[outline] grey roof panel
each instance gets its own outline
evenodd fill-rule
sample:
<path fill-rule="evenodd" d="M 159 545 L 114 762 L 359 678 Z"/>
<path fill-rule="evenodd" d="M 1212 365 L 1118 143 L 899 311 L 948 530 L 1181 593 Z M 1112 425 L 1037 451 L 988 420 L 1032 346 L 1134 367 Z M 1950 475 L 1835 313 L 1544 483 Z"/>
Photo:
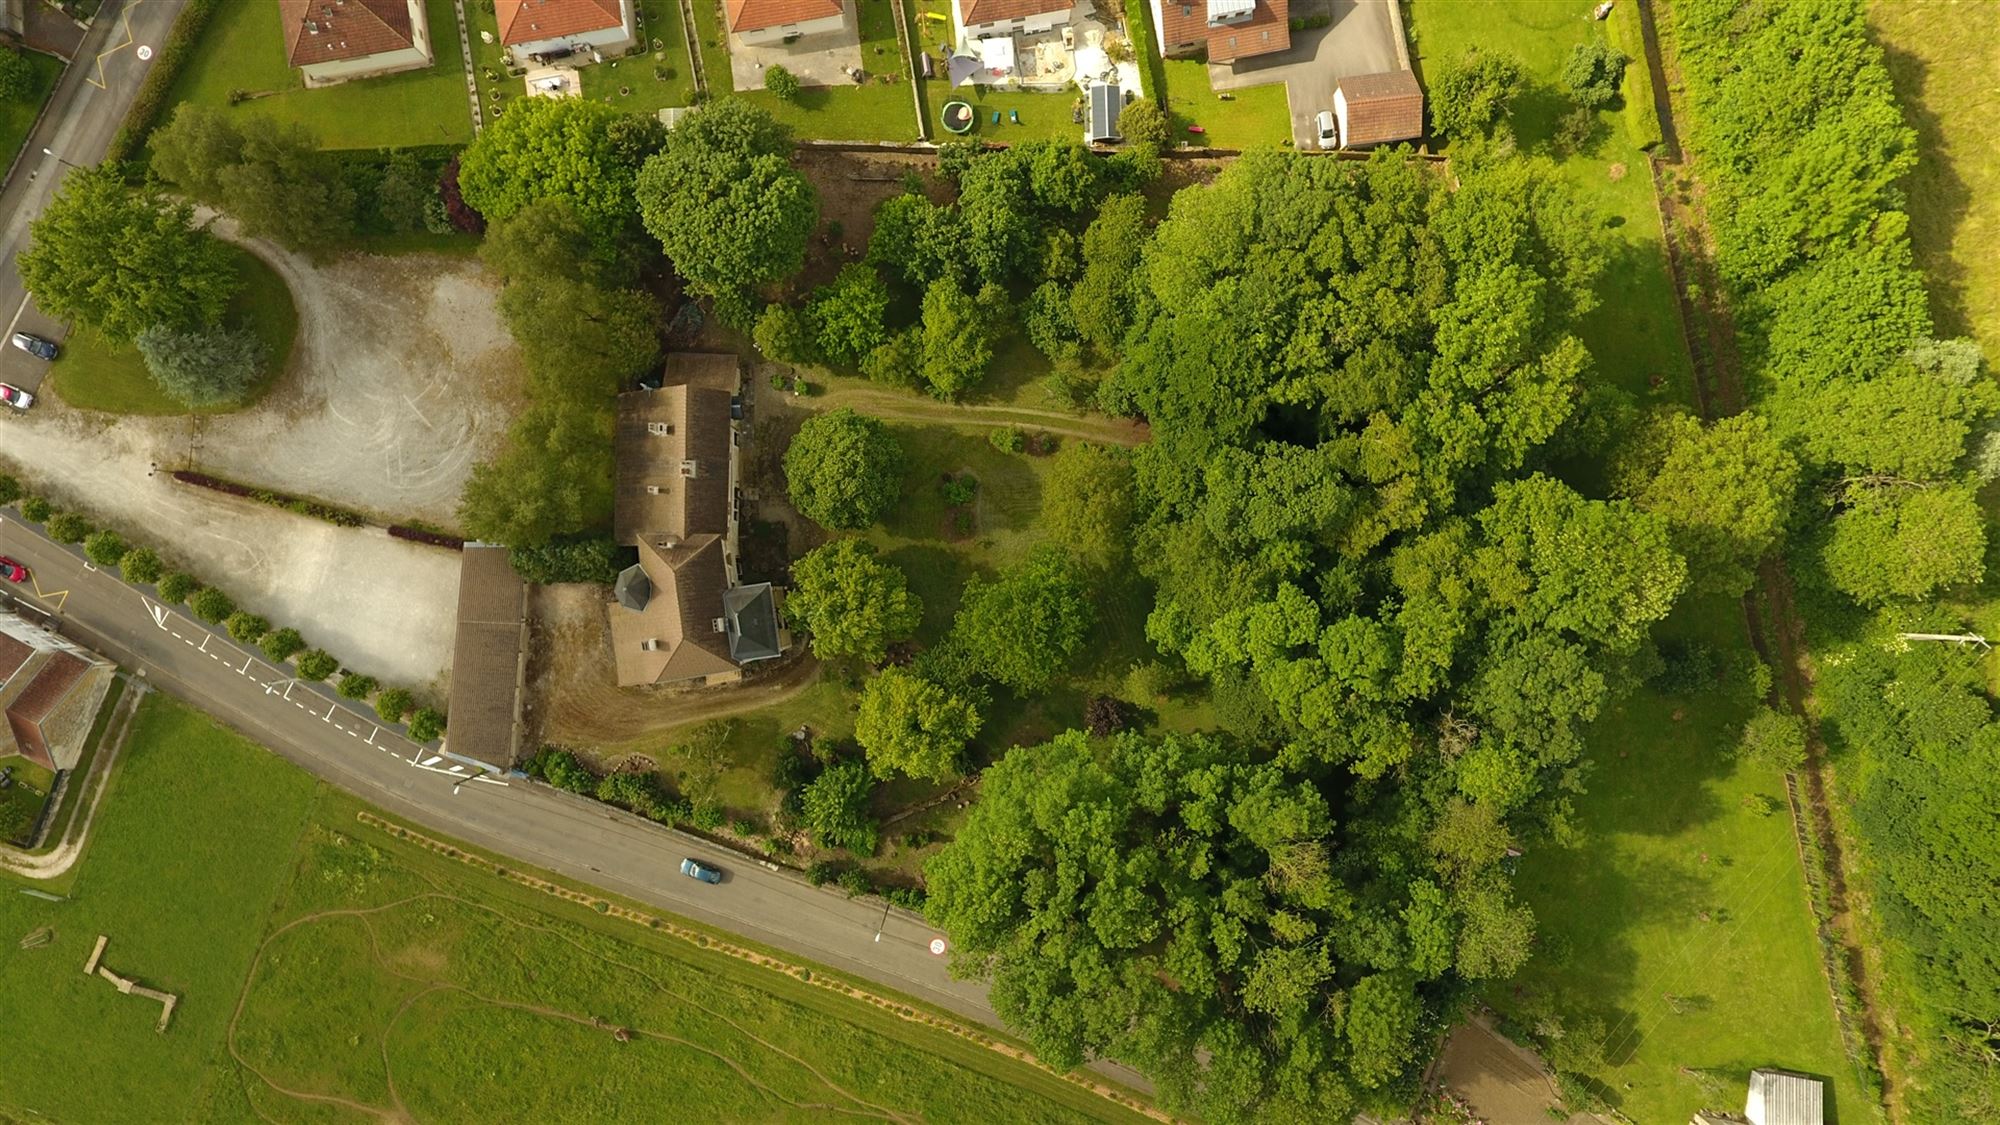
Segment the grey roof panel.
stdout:
<path fill-rule="evenodd" d="M 772 588 L 768 582 L 736 587 L 726 592 L 723 599 L 731 658 L 740 664 L 780 656 L 779 628 Z"/>

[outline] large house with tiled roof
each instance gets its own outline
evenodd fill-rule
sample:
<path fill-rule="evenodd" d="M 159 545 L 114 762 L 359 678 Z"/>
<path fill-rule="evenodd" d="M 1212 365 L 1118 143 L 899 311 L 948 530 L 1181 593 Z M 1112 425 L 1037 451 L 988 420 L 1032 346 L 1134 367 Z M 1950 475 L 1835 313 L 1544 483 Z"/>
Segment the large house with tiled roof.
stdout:
<path fill-rule="evenodd" d="M 1290 48 L 1289 0 L 1149 0 L 1162 55 L 1170 58 L 1195 56 L 1205 51 L 1210 63 L 1228 63 Z"/>
<path fill-rule="evenodd" d="M 76 768 L 87 734 L 116 674 L 111 663 L 52 631 L 37 626 L 14 613 L 0 612 L 0 712 L 5 721 L 0 727 L 0 759 L 16 754 L 47 769 L 62 771 Z"/>
<path fill-rule="evenodd" d="M 637 547 L 639 561 L 618 575 L 608 611 L 616 677 L 621 686 L 693 682 L 714 684 L 740 679 L 742 666 L 780 656 L 790 641 L 779 620 L 779 592 L 768 583 L 739 584 L 737 562 L 738 514 L 738 465 L 735 422 L 740 384 L 739 362 L 734 356 L 680 353 L 669 356 L 661 386 L 619 395 L 614 442 L 617 466 L 613 532 L 620 543 Z"/>
<path fill-rule="evenodd" d="M 637 44 L 633 0 L 493 0 L 502 45 L 511 52 L 518 64 L 525 58 L 564 50 L 583 53 L 596 52 L 607 56 L 623 54 Z"/>
<path fill-rule="evenodd" d="M 789 38 L 838 33 L 848 26 L 848 17 L 844 0 L 726 0 L 725 9 L 729 32 L 747 45 L 756 46 L 781 42 Z"/>
<path fill-rule="evenodd" d="M 953 15 L 963 40 L 968 41 L 1020 34 L 1029 35 L 1045 33 L 1074 21 L 1073 4 L 1065 0 L 952 0 Z"/>
<path fill-rule="evenodd" d="M 288 64 L 301 70 L 307 88 L 318 88 L 346 81 L 429 67 L 433 61 L 433 50 L 423 0 L 277 0 Z"/>

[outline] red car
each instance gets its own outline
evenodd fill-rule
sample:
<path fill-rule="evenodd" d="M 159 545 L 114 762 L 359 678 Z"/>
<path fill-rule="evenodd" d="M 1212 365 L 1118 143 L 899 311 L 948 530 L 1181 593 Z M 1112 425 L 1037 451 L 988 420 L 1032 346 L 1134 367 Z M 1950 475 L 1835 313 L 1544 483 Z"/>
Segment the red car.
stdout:
<path fill-rule="evenodd" d="M 19 583 L 27 581 L 30 572 L 15 560 L 5 556 L 0 556 L 0 576 L 12 582 Z"/>

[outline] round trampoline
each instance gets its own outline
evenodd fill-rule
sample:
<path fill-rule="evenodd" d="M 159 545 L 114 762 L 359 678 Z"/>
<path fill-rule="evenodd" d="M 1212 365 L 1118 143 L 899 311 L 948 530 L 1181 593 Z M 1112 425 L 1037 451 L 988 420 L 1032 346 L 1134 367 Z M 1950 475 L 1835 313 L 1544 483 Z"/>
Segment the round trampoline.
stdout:
<path fill-rule="evenodd" d="M 948 131 L 957 134 L 964 134 L 971 130 L 976 119 L 972 107 L 966 102 L 955 100 L 947 102 L 942 108 L 941 113 L 943 127 Z"/>

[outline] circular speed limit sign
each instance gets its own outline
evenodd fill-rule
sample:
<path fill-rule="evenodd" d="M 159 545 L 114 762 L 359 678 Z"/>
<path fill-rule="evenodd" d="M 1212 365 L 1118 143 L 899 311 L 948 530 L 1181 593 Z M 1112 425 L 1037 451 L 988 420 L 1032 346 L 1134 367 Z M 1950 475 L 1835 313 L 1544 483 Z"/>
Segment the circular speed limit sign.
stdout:
<path fill-rule="evenodd" d="M 943 955 L 946 949 L 946 941 L 941 937 L 931 939 L 929 946 L 929 950 L 934 955 Z"/>

